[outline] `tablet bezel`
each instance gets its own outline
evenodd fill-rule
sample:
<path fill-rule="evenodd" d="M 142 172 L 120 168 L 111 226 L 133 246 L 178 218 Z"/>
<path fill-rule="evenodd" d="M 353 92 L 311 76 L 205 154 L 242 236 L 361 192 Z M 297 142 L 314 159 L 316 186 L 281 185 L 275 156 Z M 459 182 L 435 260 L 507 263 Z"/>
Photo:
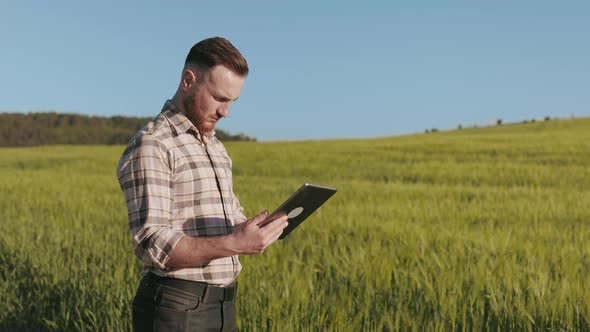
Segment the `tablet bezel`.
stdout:
<path fill-rule="evenodd" d="M 309 183 L 305 183 L 275 210 L 262 222 L 260 227 L 262 227 L 277 217 L 281 213 L 288 215 L 299 207 L 303 210 L 295 216 L 289 218 L 289 224 L 283 231 L 279 239 L 282 240 L 288 235 L 338 191 L 336 188 Z"/>

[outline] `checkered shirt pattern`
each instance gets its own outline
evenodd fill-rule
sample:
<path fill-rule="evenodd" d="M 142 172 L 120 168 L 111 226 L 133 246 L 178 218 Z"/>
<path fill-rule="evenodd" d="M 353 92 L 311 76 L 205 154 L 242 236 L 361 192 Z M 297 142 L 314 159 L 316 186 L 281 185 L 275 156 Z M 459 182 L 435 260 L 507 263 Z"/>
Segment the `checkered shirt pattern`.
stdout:
<path fill-rule="evenodd" d="M 136 255 L 144 265 L 144 273 L 151 272 L 157 275 L 185 280 L 198 281 L 220 286 L 229 285 L 236 279 L 242 267 L 237 256 L 216 259 L 208 263 L 188 268 L 167 268 L 165 265 L 175 247 L 183 236 L 202 237 L 215 237 L 231 234 L 235 225 L 246 220 L 243 209 L 233 191 L 232 176 L 232 162 L 223 145 L 214 135 L 214 131 L 201 135 L 191 121 L 168 99 L 160 114 L 139 131 L 130 141 L 118 164 L 117 176 L 126 201 L 128 220 Z"/>

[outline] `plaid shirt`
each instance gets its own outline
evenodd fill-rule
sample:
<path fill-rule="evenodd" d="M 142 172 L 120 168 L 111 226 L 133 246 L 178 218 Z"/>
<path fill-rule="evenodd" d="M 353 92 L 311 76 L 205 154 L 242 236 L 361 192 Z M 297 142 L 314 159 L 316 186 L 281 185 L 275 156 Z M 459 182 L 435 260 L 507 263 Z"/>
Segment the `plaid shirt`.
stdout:
<path fill-rule="evenodd" d="M 144 273 L 151 272 L 157 275 L 224 286 L 235 280 L 242 268 L 237 256 L 216 259 L 208 263 L 188 268 L 167 268 L 165 265 L 175 247 L 183 236 L 202 237 L 215 237 L 232 233 L 234 225 L 246 221 L 243 210 L 232 188 L 232 162 L 221 142 L 214 136 L 214 132 L 204 133 L 204 142 L 192 122 L 168 100 L 159 115 L 138 132 L 130 141 L 118 164 L 117 175 L 126 200 L 129 224 L 136 256 L 144 263 Z"/>

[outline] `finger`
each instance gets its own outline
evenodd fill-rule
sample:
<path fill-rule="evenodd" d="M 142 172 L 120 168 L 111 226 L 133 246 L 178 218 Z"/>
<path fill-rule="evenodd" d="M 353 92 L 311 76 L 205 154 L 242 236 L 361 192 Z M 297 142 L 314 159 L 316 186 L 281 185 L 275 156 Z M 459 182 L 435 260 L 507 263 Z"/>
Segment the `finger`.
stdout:
<path fill-rule="evenodd" d="M 264 210 L 249 221 L 249 222 L 254 224 L 257 225 L 261 224 L 267 218 L 269 213 L 268 210 Z"/>
<path fill-rule="evenodd" d="M 284 212 L 280 211 L 278 212 L 272 214 L 274 215 L 267 216 L 264 221 L 260 225 L 260 227 L 265 227 L 270 223 L 281 217 L 286 216 L 286 215 Z"/>
<path fill-rule="evenodd" d="M 276 213 L 272 218 L 271 220 L 273 221 L 280 218 L 287 217 L 287 214 L 283 211 L 279 211 L 281 212 Z"/>
<path fill-rule="evenodd" d="M 273 220 L 273 224 L 277 227 L 283 228 L 286 227 L 286 226 L 288 222 L 288 216 L 286 215 L 284 215 L 278 218 Z M 282 226 L 283 222 L 286 225 Z"/>
<path fill-rule="evenodd" d="M 275 218 L 274 215 L 271 220 L 271 218 L 267 218 L 264 223 L 261 227 L 262 228 L 268 229 L 268 232 L 271 232 L 276 229 L 281 228 L 281 223 L 285 222 L 288 220 L 288 216 L 284 214 L 280 216 Z"/>
<path fill-rule="evenodd" d="M 279 222 L 275 221 L 273 221 L 273 225 L 268 227 L 268 229 L 265 229 L 266 234 L 266 238 L 272 240 L 273 242 L 283 233 L 284 229 L 288 226 L 288 222 L 286 221 Z"/>
<path fill-rule="evenodd" d="M 278 240 L 278 239 L 281 235 L 283 233 L 284 227 L 273 231 L 271 236 L 268 238 L 270 238 L 269 245 L 273 243 Z"/>

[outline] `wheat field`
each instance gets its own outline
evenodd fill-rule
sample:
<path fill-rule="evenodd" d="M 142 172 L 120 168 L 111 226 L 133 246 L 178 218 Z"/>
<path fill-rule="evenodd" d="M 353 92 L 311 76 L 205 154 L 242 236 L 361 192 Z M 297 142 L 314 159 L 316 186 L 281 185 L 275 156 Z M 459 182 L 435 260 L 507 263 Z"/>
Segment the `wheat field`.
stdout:
<path fill-rule="evenodd" d="M 277 206 L 305 181 L 337 187 L 339 192 L 289 236 L 258 256 L 244 256 L 237 306 L 240 331 L 427 331 L 590 330 L 590 117 L 372 139 L 277 142 L 232 142 L 225 144 L 234 162 L 234 188 L 249 216 Z M 132 251 L 124 201 L 115 176 L 115 167 L 124 146 L 47 146 L 38 148 L 0 148 L 0 331 L 129 331 L 131 327 L 131 302 L 142 270 Z"/>

